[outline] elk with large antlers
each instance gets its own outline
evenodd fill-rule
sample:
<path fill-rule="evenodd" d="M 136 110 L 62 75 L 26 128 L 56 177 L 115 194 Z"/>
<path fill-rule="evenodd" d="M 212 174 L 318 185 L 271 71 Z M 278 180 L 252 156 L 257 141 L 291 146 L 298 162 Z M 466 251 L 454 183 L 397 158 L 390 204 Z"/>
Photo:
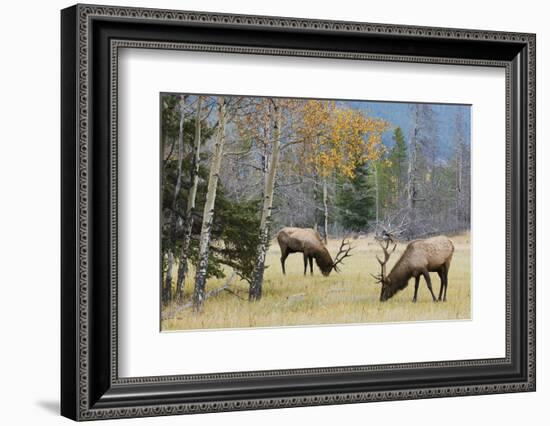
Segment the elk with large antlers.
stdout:
<path fill-rule="evenodd" d="M 446 301 L 449 268 L 454 250 L 454 246 L 451 240 L 445 236 L 440 236 L 412 241 L 407 246 L 405 251 L 387 276 L 386 271 L 386 265 L 391 255 L 395 250 L 397 246 L 391 234 L 386 233 L 381 237 L 376 237 L 384 253 L 384 260 L 376 256 L 381 266 L 381 272 L 379 276 L 373 276 L 382 286 L 381 290 L 380 301 L 385 301 L 407 286 L 410 278 L 415 277 L 415 290 L 412 302 L 416 302 L 420 279 L 424 277 L 434 302 L 438 301 Z M 438 300 L 433 292 L 429 272 L 437 272 L 441 281 Z"/>
<path fill-rule="evenodd" d="M 313 259 L 315 259 L 317 265 L 324 276 L 328 276 L 332 270 L 339 272 L 338 265 L 343 264 L 343 260 L 347 257 L 351 256 L 350 252 L 352 248 L 345 237 L 342 241 L 338 253 L 333 261 L 320 235 L 316 230 L 308 228 L 302 228 L 286 227 L 281 229 L 277 235 L 277 240 L 281 250 L 281 262 L 283 274 L 285 274 L 285 261 L 289 254 L 299 252 L 303 253 L 304 265 L 304 276 L 306 273 L 309 260 L 310 272 L 313 275 Z"/>

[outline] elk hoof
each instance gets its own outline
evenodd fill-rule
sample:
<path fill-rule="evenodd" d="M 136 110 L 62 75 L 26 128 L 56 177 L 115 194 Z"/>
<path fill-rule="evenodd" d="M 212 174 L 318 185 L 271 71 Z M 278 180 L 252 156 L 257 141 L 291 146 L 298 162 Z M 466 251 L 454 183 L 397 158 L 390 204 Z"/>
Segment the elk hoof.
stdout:
<path fill-rule="evenodd" d="M 412 300 L 413 303 L 416 303 L 417 301 L 416 297 L 415 299 L 414 297 Z"/>

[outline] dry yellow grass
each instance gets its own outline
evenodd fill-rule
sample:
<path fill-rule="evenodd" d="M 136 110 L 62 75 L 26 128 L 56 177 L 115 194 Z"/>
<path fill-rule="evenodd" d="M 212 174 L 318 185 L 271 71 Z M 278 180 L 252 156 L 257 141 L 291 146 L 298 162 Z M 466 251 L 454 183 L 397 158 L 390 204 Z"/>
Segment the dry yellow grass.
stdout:
<path fill-rule="evenodd" d="M 379 302 L 380 287 L 368 273 L 379 274 L 379 266 L 374 256 L 382 253 L 379 245 L 370 237 L 352 240 L 353 256 L 347 259 L 340 273 L 334 273 L 324 278 L 314 264 L 314 275 L 303 276 L 303 262 L 301 253 L 291 254 L 286 261 L 287 276 L 282 275 L 280 263 L 280 253 L 277 241 L 272 242 L 267 258 L 262 300 L 253 304 L 225 292 L 207 300 L 202 314 L 196 315 L 189 309 L 179 312 L 173 318 L 162 320 L 162 331 L 199 329 L 265 327 L 358 323 L 469 319 L 471 314 L 470 282 L 471 270 L 469 234 L 450 236 L 456 246 L 450 269 L 447 302 L 433 303 L 423 278 L 420 285 L 417 304 L 411 302 L 414 290 L 414 279 L 409 280 L 409 286 L 384 303 Z M 247 297 L 248 286 L 245 281 L 234 282 L 231 289 L 243 298 Z M 400 244 L 388 263 L 388 272 L 404 250 L 405 244 Z M 207 291 L 223 285 L 224 280 L 210 279 L 207 284 Z M 328 249 L 333 255 L 338 251 L 339 240 L 329 240 Z M 437 274 L 431 273 L 434 292 L 438 295 L 440 282 Z M 192 284 L 189 280 L 186 284 L 186 298 L 190 296 Z M 172 316 L 174 305 L 165 308 L 164 315 Z"/>

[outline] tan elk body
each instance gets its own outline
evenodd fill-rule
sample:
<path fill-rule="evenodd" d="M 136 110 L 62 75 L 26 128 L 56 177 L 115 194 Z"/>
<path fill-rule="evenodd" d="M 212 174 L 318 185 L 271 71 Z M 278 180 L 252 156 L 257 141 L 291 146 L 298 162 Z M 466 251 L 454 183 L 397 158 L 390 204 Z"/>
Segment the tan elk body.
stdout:
<path fill-rule="evenodd" d="M 391 254 L 395 250 L 396 244 L 388 251 L 389 245 L 394 241 L 390 238 L 380 243 L 384 253 L 384 261 L 378 259 L 382 270 L 380 276 L 376 277 L 382 285 L 380 300 L 384 301 L 390 298 L 397 292 L 406 287 L 410 278 L 415 277 L 415 288 L 413 302 L 416 302 L 420 279 L 423 276 L 434 301 L 446 301 L 448 274 L 454 250 L 454 246 L 451 240 L 444 235 L 430 238 L 411 241 L 400 258 L 393 267 L 390 273 L 386 275 L 386 264 Z M 429 272 L 437 272 L 441 281 L 440 292 L 437 300 L 433 291 Z"/>
<path fill-rule="evenodd" d="M 289 254 L 300 252 L 303 253 L 304 265 L 304 276 L 306 273 L 309 260 L 310 272 L 313 275 L 313 259 L 315 259 L 317 265 L 324 276 L 328 276 L 333 269 L 338 272 L 337 265 L 342 263 L 343 258 L 348 257 L 351 249 L 345 239 L 342 242 L 338 253 L 334 260 L 333 260 L 320 235 L 316 230 L 309 228 L 284 227 L 277 233 L 277 240 L 281 250 L 281 262 L 283 274 L 285 274 L 285 261 Z"/>

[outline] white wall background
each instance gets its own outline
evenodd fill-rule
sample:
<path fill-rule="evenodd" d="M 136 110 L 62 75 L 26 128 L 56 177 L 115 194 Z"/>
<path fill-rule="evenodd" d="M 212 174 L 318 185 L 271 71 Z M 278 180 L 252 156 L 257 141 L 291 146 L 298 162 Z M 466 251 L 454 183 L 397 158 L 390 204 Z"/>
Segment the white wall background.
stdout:
<path fill-rule="evenodd" d="M 2 4 L 0 83 L 0 193 L 2 201 L 0 212 L 0 316 L 2 342 L 0 346 L 0 395 L 2 424 L 69 424 L 68 420 L 58 416 L 59 392 L 59 165 L 59 10 L 73 3 L 65 1 L 53 0 L 48 2 L 28 1 Z M 115 1 L 103 0 L 102 4 L 117 4 L 137 6 L 391 23 L 533 32 L 537 33 L 538 156 L 538 333 L 538 391 L 533 393 L 292 409 L 147 419 L 119 420 L 120 424 L 169 424 L 210 425 L 222 423 L 230 425 L 286 424 L 362 424 L 453 425 L 476 424 L 481 420 L 500 425 L 545 424 L 548 417 L 546 407 L 550 398 L 550 369 L 549 365 L 550 317 L 545 308 L 550 304 L 550 292 L 544 285 L 550 280 L 550 273 L 543 269 L 550 252 L 545 240 L 550 237 L 550 227 L 543 220 L 550 215 L 550 168 L 545 167 L 545 160 L 550 158 L 549 127 L 544 120 L 550 113 L 548 82 L 550 71 L 550 30 L 543 1 L 487 1 L 463 0 L 446 3 L 426 0 L 373 2 L 309 0 L 280 0 L 269 2 L 246 0 L 207 0 Z"/>

